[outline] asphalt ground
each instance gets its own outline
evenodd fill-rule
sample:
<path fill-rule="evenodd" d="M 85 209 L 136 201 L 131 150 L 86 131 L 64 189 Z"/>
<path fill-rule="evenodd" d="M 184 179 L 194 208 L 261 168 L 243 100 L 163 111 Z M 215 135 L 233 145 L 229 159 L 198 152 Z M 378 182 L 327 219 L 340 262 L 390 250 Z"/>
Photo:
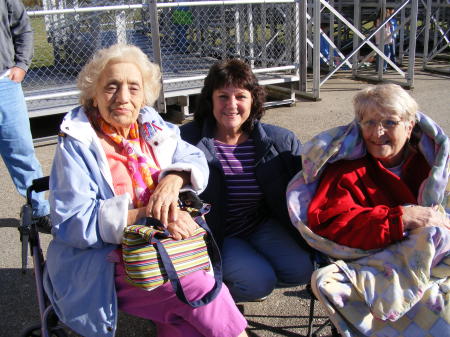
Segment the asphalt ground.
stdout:
<path fill-rule="evenodd" d="M 0 337 L 18 336 L 24 328 L 38 321 L 38 312 L 32 268 L 30 259 L 26 275 L 21 273 L 21 248 L 18 229 L 20 208 L 24 200 L 15 190 L 5 167 L 1 161 L 0 166 L 0 294 Z M 328 81 L 321 89 L 321 101 L 315 102 L 299 99 L 295 106 L 275 108 L 268 110 L 263 120 L 293 130 L 303 142 L 319 132 L 332 127 L 350 122 L 353 118 L 351 99 L 357 90 L 367 85 L 367 83 L 354 81 L 346 74 L 339 74 L 333 79 Z M 244 303 L 239 305 L 248 320 L 248 332 L 250 336 L 294 336 L 305 335 L 309 310 L 309 295 L 304 286 L 290 288 L 276 289 L 265 302 Z M 420 105 L 421 110 L 438 122 L 449 135 L 450 131 L 450 76 L 424 72 L 418 69 L 415 76 L 414 90 L 409 91 Z M 120 314 L 117 337 L 156 336 L 151 323 L 140 319 Z M 45 175 L 49 173 L 56 144 L 35 147 Z M 319 303 L 315 312 L 315 325 L 325 320 L 326 316 Z M 42 245 L 45 250 L 50 239 L 50 235 L 41 235 Z M 48 127 L 56 129 L 55 125 L 43 125 L 35 127 Z M 325 336 L 331 332 L 328 328 L 320 335 Z M 32 130 L 37 133 L 41 130 Z"/>

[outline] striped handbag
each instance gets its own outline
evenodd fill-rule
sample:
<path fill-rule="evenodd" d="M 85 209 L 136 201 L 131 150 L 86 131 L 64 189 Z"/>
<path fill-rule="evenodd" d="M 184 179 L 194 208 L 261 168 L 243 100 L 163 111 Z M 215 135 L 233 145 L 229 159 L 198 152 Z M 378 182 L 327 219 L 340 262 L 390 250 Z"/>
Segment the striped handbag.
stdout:
<path fill-rule="evenodd" d="M 191 237 L 181 240 L 173 240 L 168 232 L 159 221 L 153 218 L 144 218 L 136 224 L 125 228 L 122 244 L 122 250 L 124 265 L 128 281 L 132 284 L 145 290 L 151 291 L 168 281 L 170 281 L 175 292 L 181 301 L 194 307 L 204 305 L 212 301 L 220 291 L 222 283 L 222 277 L 220 253 L 203 216 L 201 213 L 194 214 L 194 219 L 199 226 Z M 202 298 L 196 301 L 189 301 L 184 294 L 179 278 L 190 273 L 200 270 L 211 270 L 211 264 L 214 272 L 215 285 L 211 291 Z"/>

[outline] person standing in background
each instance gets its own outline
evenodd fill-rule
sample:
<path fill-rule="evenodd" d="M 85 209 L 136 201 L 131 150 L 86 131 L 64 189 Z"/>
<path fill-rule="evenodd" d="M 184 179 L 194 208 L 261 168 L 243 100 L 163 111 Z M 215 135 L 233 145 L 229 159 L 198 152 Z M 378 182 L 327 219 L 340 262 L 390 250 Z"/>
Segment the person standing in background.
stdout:
<path fill-rule="evenodd" d="M 33 145 L 27 109 L 21 84 L 32 60 L 33 52 L 33 34 L 30 22 L 22 2 L 17 0 L 0 0 L 0 99 L 0 153 L 15 185 L 19 193 L 25 197 L 27 187 L 31 185 L 33 180 L 42 176 L 42 169 L 36 157 Z M 32 200 L 33 216 L 39 228 L 47 231 L 50 229 L 49 212 L 49 206 L 42 193 L 35 193 Z"/>
<path fill-rule="evenodd" d="M 392 37 L 390 45 L 389 43 L 390 53 L 390 58 L 392 62 L 397 63 L 396 56 L 396 42 L 398 35 L 396 31 L 398 26 L 398 22 L 396 18 L 393 15 L 395 11 L 393 8 L 389 8 L 388 10 L 387 8 L 387 16 L 391 16 L 393 17 L 389 20 L 391 33 L 391 37 Z"/>
<path fill-rule="evenodd" d="M 387 22 L 384 27 L 377 32 L 375 36 L 376 45 L 380 47 L 384 52 L 385 55 L 391 60 L 391 46 L 393 42 L 392 35 L 392 31 L 390 22 Z M 386 9 L 385 16 L 382 16 L 382 12 L 379 13 L 374 26 L 378 27 L 382 24 L 384 19 L 389 15 Z M 378 66 L 379 62 L 383 62 L 383 72 L 387 71 L 387 62 L 378 55 L 376 57 L 376 70 L 378 70 Z M 380 44 L 383 39 L 383 45 Z M 384 37 L 384 39 L 381 38 Z"/>

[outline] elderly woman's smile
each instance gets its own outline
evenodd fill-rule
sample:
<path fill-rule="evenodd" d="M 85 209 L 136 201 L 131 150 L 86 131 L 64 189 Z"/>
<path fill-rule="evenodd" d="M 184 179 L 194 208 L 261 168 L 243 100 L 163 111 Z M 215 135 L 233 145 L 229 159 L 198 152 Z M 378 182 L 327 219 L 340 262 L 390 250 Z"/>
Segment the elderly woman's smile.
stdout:
<path fill-rule="evenodd" d="M 97 107 L 101 117 L 121 134 L 126 137 L 132 123 L 136 122 L 140 110 L 144 104 L 144 95 L 142 75 L 139 69 L 135 64 L 127 62 L 109 63 L 101 74 L 96 90 L 96 94 L 94 98 L 94 107 Z"/>

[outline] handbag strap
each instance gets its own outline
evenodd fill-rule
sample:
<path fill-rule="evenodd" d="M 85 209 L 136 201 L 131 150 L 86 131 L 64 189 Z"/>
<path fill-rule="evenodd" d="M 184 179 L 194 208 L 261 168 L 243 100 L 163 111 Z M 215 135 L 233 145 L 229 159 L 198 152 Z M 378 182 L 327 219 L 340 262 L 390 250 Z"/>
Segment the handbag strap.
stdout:
<path fill-rule="evenodd" d="M 206 222 L 202 216 L 199 216 L 194 218 L 197 224 L 203 228 L 207 232 L 209 245 L 207 246 L 214 274 L 215 283 L 213 288 L 201 298 L 192 302 L 186 297 L 179 278 L 174 266 L 164 246 L 159 239 L 160 235 L 152 235 L 150 243 L 155 246 L 160 256 L 166 272 L 173 289 L 179 299 L 183 302 L 195 308 L 205 305 L 209 303 L 216 298 L 220 291 L 222 286 L 222 263 L 219 249 L 214 239 L 210 229 Z M 161 223 L 157 224 L 159 221 L 153 218 L 143 218 L 145 224 L 154 226 L 157 225 L 158 229 L 164 228 L 164 227 Z M 167 236 L 168 232 L 165 228 L 165 233 L 160 236 Z"/>

